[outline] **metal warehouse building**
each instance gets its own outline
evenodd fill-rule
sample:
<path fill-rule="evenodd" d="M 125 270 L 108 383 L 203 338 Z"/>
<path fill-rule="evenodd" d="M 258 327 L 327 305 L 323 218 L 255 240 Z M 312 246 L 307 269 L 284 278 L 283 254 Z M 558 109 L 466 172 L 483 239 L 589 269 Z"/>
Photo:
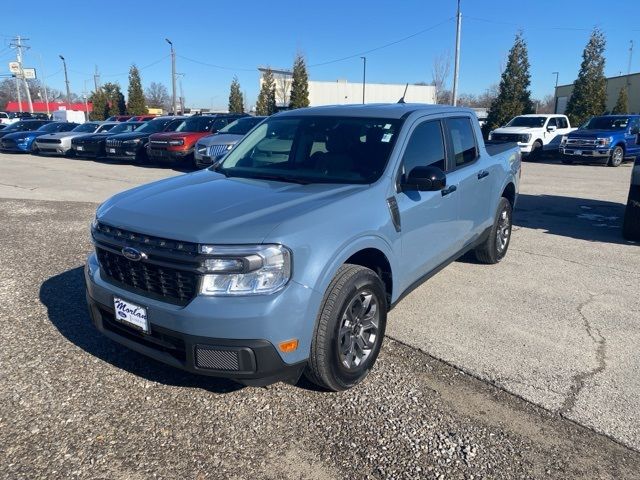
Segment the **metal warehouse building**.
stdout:
<path fill-rule="evenodd" d="M 308 80 L 310 106 L 363 103 L 363 86 L 361 82 L 353 83 L 346 80 L 328 81 L 322 81 Z M 406 84 L 392 84 L 364 83 L 364 103 L 391 103 L 396 102 L 403 96 Z M 276 103 L 279 108 L 286 108 L 289 102 L 292 78 L 292 72 L 288 70 L 272 70 L 276 85 Z M 418 103 L 435 104 L 436 90 L 434 86 L 409 84 L 405 98 L 407 103 Z M 258 68 L 260 75 L 260 86 L 262 86 L 264 73 L 267 68 Z"/>
<path fill-rule="evenodd" d="M 623 86 L 627 86 L 629 113 L 640 113 L 640 73 L 633 73 L 635 74 L 624 75 L 607 78 L 607 95 L 606 110 L 611 111 L 615 105 L 620 91 Z M 564 113 L 566 109 L 567 103 L 573 91 L 573 84 L 556 86 L 556 113 Z"/>

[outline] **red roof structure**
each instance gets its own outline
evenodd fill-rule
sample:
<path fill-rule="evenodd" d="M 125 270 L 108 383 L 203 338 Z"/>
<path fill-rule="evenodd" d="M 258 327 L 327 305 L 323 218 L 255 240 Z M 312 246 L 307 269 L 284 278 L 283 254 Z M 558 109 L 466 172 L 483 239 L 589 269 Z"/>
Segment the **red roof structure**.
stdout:
<path fill-rule="evenodd" d="M 49 102 L 49 113 L 60 109 L 67 110 L 85 111 L 85 103 L 71 103 L 71 104 L 64 102 Z M 9 112 L 29 111 L 29 106 L 27 101 L 23 98 L 22 103 L 22 109 L 20 109 L 17 101 L 9 101 L 6 105 L 4 111 Z M 46 102 L 34 101 L 32 103 L 34 112 L 41 113 L 47 113 L 47 106 Z M 90 113 L 92 110 L 92 103 L 88 101 L 87 105 Z"/>

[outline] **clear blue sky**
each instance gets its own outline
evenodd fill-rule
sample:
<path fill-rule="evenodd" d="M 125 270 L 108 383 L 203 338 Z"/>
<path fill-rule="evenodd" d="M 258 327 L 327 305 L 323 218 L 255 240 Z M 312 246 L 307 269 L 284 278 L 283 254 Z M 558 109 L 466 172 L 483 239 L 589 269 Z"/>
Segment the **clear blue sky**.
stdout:
<path fill-rule="evenodd" d="M 128 68 L 132 62 L 142 68 L 143 85 L 159 80 L 170 90 L 169 46 L 163 41 L 166 36 L 173 41 L 177 54 L 177 72 L 184 73 L 183 82 L 187 106 L 224 108 L 227 103 L 229 82 L 237 74 L 250 106 L 254 103 L 258 89 L 257 66 L 290 67 L 296 51 L 301 51 L 307 58 L 310 79 L 362 81 L 362 63 L 359 54 L 421 32 L 407 40 L 367 53 L 367 81 L 380 83 L 431 82 L 433 58 L 446 51 L 454 53 L 456 0 L 407 0 L 403 1 L 355 0 L 299 0 L 218 2 L 187 0 L 172 2 L 146 0 L 101 2 L 68 0 L 31 0 L 27 9 L 24 0 L 3 0 L 0 33 L 0 71 L 4 73 L 15 52 L 7 48 L 11 37 L 18 34 L 29 38 L 30 49 L 25 56 L 25 65 L 43 69 L 51 86 L 64 91 L 64 80 L 58 53 L 67 58 L 72 91 L 79 93 L 92 88 L 94 64 L 99 66 L 102 82 L 117 81 L 126 89 Z M 606 75 L 616 75 L 627 72 L 629 40 L 636 44 L 631 71 L 640 71 L 640 0 L 579 1 L 559 0 L 552 1 L 462 0 L 462 27 L 460 92 L 477 94 L 499 80 L 500 71 L 517 30 L 522 29 L 528 43 L 534 96 L 540 98 L 553 92 L 554 71 L 560 71 L 560 84 L 573 82 L 578 71 L 582 51 L 591 30 L 596 24 L 604 30 L 607 40 Z M 323 65 L 313 66 L 352 55 L 356 57 Z M 226 67 L 217 69 L 191 60 Z"/>

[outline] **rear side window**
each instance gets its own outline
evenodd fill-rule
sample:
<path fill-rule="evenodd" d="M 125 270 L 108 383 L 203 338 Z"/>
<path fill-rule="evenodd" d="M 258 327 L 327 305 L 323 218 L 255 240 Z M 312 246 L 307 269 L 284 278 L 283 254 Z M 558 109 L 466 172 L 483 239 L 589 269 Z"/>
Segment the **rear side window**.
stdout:
<path fill-rule="evenodd" d="M 428 121 L 422 123 L 415 128 L 407 144 L 403 157 L 403 174 L 409 174 L 416 166 L 433 166 L 445 170 L 445 151 L 442 130 L 440 121 Z"/>
<path fill-rule="evenodd" d="M 557 118 L 555 117 L 551 117 L 548 122 L 547 127 L 554 126 L 554 127 L 558 127 L 557 120 Z"/>
<path fill-rule="evenodd" d="M 557 117 L 557 120 L 558 128 L 564 129 L 569 127 L 567 119 L 563 117 Z"/>
<path fill-rule="evenodd" d="M 477 157 L 477 150 L 475 138 L 469 118 L 453 118 L 447 120 L 447 123 L 451 137 L 455 167 L 459 167 L 471 163 L 475 161 Z"/>

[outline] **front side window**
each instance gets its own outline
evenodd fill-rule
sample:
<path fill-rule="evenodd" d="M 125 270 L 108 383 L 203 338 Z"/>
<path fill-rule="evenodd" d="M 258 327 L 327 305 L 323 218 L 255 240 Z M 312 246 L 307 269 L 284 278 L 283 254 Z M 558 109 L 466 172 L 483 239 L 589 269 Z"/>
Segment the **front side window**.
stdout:
<path fill-rule="evenodd" d="M 293 117 L 271 117 L 257 127 L 229 153 L 217 171 L 229 176 L 266 179 L 297 183 L 372 183 L 380 177 L 388 161 L 401 124 L 401 120 L 335 116 L 311 116 Z"/>
<path fill-rule="evenodd" d="M 403 157 L 403 174 L 408 175 L 415 167 L 422 166 L 433 166 L 445 171 L 445 151 L 442 130 L 440 121 L 426 121 L 417 126 L 412 133 L 404 152 Z"/>
<path fill-rule="evenodd" d="M 453 153 L 455 160 L 455 167 L 459 167 L 471 163 L 475 161 L 477 157 L 477 150 L 475 138 L 469 118 L 453 118 L 447 120 L 447 122 L 453 146 Z"/>
<path fill-rule="evenodd" d="M 97 129 L 98 125 L 94 123 L 85 123 L 76 127 L 72 130 L 73 132 L 84 133 L 92 133 Z"/>

